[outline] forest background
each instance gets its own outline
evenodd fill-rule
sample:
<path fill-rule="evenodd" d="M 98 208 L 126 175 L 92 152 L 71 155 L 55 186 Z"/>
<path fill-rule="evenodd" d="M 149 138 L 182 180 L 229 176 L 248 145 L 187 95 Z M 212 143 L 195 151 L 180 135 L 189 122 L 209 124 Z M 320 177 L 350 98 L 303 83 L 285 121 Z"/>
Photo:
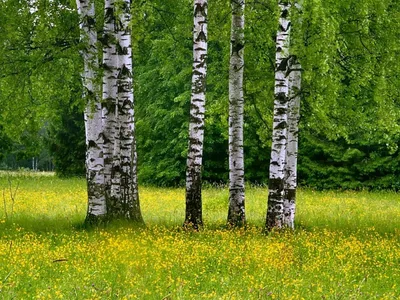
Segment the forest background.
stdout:
<path fill-rule="evenodd" d="M 359 189 L 400 189 L 400 133 L 399 70 L 400 4 L 391 0 L 339 1 L 304 0 L 301 11 L 294 12 L 292 19 L 291 47 L 298 57 L 303 68 L 298 177 L 300 185 L 323 189 L 330 188 Z M 45 170 L 54 168 L 61 176 L 84 175 L 85 143 L 81 73 L 83 64 L 80 54 L 79 20 L 73 0 L 38 0 L 31 2 L 15 0 L 2 0 L 0 4 L 0 168 L 7 169 L 24 167 Z M 183 184 L 186 161 L 192 64 L 192 2 L 184 0 L 134 0 L 132 14 L 135 98 L 139 181 L 143 184 L 174 186 Z M 278 10 L 275 0 L 246 2 L 245 99 L 245 173 L 247 182 L 262 183 L 267 182 L 270 154 L 273 109 L 275 41 Z M 229 1 L 218 0 L 209 2 L 209 40 L 206 117 L 203 179 L 211 183 L 226 183 L 228 178 L 228 81 L 230 33 L 230 10 Z M 102 24 L 103 11 L 97 12 L 98 24 Z"/>

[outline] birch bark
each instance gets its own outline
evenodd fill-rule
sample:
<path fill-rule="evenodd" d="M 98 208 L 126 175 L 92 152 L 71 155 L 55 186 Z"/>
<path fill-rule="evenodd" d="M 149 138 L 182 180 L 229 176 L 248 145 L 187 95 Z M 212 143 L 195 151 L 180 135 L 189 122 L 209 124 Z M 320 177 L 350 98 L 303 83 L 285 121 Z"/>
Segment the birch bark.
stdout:
<path fill-rule="evenodd" d="M 111 214 L 112 208 L 114 205 L 114 198 L 118 191 L 118 185 L 115 181 L 115 160 L 114 156 L 118 146 L 118 142 L 117 137 L 119 132 L 118 113 L 118 103 L 117 99 L 118 91 L 117 81 L 118 73 L 118 56 L 116 44 L 117 39 L 115 26 L 116 22 L 115 13 L 115 0 L 105 0 L 104 31 L 102 40 L 103 44 L 103 97 L 102 101 L 103 107 L 102 111 L 104 146 L 104 168 L 105 194 L 108 210 L 107 215 Z"/>
<path fill-rule="evenodd" d="M 269 173 L 269 185 L 268 206 L 266 220 L 266 230 L 268 231 L 274 228 L 282 228 L 284 216 L 284 170 L 286 162 L 287 128 L 288 124 L 287 114 L 289 94 L 288 83 L 289 42 L 290 26 L 290 21 L 289 16 L 290 4 L 286 1 L 280 0 L 279 5 L 281 14 L 279 20 L 279 27 L 277 32 L 276 45 L 276 59 L 275 82 L 275 89 L 274 112 L 272 140 L 270 166 Z"/>
<path fill-rule="evenodd" d="M 80 19 L 81 39 L 85 46 L 82 52 L 84 63 L 83 81 L 84 91 L 84 96 L 87 100 L 84 115 L 85 123 L 86 145 L 86 173 L 87 181 L 88 203 L 86 222 L 91 223 L 98 222 L 106 216 L 106 204 L 104 192 L 104 170 L 103 149 L 102 126 L 102 121 L 100 97 L 100 88 L 96 78 L 98 66 L 97 32 L 95 26 L 95 8 L 93 0 L 77 0 L 76 3 Z"/>
<path fill-rule="evenodd" d="M 118 100 L 117 105 L 119 114 L 118 117 L 119 129 L 120 129 L 118 138 L 119 146 L 115 148 L 120 152 L 114 153 L 114 158 L 118 157 L 114 166 L 114 174 L 118 174 L 119 188 L 119 194 L 114 196 L 118 201 L 113 208 L 116 215 L 122 217 L 132 220 L 136 222 L 143 223 L 140 209 L 137 178 L 137 158 L 135 133 L 134 110 L 133 77 L 132 57 L 131 36 L 130 22 L 131 18 L 130 9 L 130 0 L 124 0 L 119 2 L 117 20 L 117 31 L 118 73 L 117 82 L 118 88 Z"/>
<path fill-rule="evenodd" d="M 107 214 L 110 219 L 126 218 L 143 224 L 139 202 L 137 178 L 137 163 L 134 116 L 133 77 L 130 19 L 130 0 L 115 1 L 111 0 L 105 0 L 105 13 L 103 63 L 104 72 L 103 81 L 103 106 L 105 171 Z"/>
<path fill-rule="evenodd" d="M 228 223 L 232 226 L 241 226 L 246 223 L 245 210 L 244 162 L 243 143 L 243 121 L 244 107 L 243 84 L 244 56 L 244 16 L 245 0 L 231 0 L 232 19 L 231 26 L 231 46 L 229 80 L 229 171 L 229 198 Z"/>
<path fill-rule="evenodd" d="M 284 186 L 284 216 L 283 225 L 294 230 L 294 225 L 296 205 L 297 173 L 298 142 L 300 111 L 301 91 L 301 74 L 302 70 L 301 65 L 296 56 L 292 54 L 289 61 L 289 94 L 288 117 L 288 135 L 286 155 L 286 160 Z M 294 2 L 294 8 L 301 10 L 302 6 L 302 1 Z M 298 22 L 301 23 L 301 18 Z"/>
<path fill-rule="evenodd" d="M 295 209 L 296 199 L 297 177 L 298 138 L 298 134 L 299 130 L 298 126 L 300 117 L 300 101 L 301 79 L 301 66 L 294 55 L 290 60 L 289 91 L 288 120 L 288 132 L 287 141 L 286 160 L 284 186 L 284 217 L 283 224 L 285 227 L 294 228 Z"/>
<path fill-rule="evenodd" d="M 202 217 L 202 200 L 201 189 L 202 185 L 201 178 L 203 149 L 204 129 L 205 100 L 206 88 L 206 75 L 207 67 L 206 63 L 207 53 L 207 38 L 208 34 L 207 29 L 207 0 L 194 0 L 194 18 L 193 41 L 193 60 L 192 83 L 192 88 L 190 109 L 189 140 L 186 175 L 186 213 L 184 225 L 192 227 L 196 229 L 203 224 Z"/>

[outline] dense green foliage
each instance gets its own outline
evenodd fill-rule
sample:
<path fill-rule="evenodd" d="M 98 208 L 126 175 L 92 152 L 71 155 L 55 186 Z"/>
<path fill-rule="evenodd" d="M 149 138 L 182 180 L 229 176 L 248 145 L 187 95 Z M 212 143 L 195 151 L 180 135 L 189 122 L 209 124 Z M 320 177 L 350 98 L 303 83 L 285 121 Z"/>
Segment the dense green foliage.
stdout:
<path fill-rule="evenodd" d="M 70 176 L 85 176 L 85 166 L 84 164 L 86 147 L 85 140 L 81 137 L 85 135 L 82 110 L 79 107 L 66 105 L 59 108 L 58 113 L 58 118 L 53 121 L 48 130 L 48 136 L 46 140 L 47 146 L 50 152 L 58 174 L 65 177 Z"/>
<path fill-rule="evenodd" d="M 178 184 L 184 180 L 187 140 L 192 54 L 192 6 L 190 2 L 179 2 L 172 7 L 168 1 L 156 1 L 156 3 L 144 5 L 139 13 L 143 16 L 136 24 L 140 33 L 136 36 L 137 50 L 135 54 L 136 91 L 139 165 L 139 178 L 143 182 L 165 185 Z M 271 6 L 255 5 L 246 18 L 251 22 L 262 24 L 263 28 L 248 28 L 248 54 L 246 72 L 246 90 L 249 96 L 249 102 L 246 108 L 245 145 L 247 156 L 245 156 L 247 169 L 246 175 L 249 180 L 262 181 L 266 178 L 268 167 L 268 142 L 270 134 L 265 124 L 270 122 L 270 115 L 273 87 L 272 83 L 273 71 L 269 58 L 274 56 L 274 42 L 272 38 L 275 30 L 275 17 L 271 18 Z M 207 85 L 207 104 L 204 153 L 204 179 L 213 182 L 226 182 L 228 175 L 228 83 L 230 32 L 230 7 L 227 1 L 212 1 L 209 8 L 209 47 Z M 270 32 L 265 34 L 265 29 Z M 181 7 L 176 9 L 177 4 Z"/>
<path fill-rule="evenodd" d="M 71 137 L 60 141 L 55 140 L 62 135 L 50 129 L 60 124 L 59 119 L 75 118 L 69 112 L 73 110 L 70 106 L 75 106 L 82 110 L 83 104 L 81 99 L 82 89 L 80 79 L 81 61 L 79 53 L 79 37 L 78 18 L 74 8 L 63 1 L 50 1 L 42 0 L 29 3 L 29 1 L 8 0 L 0 2 L 0 28 L 2 33 L 0 37 L 0 104 L 2 108 L 0 115 L 1 135 L 7 136 L 8 151 L 2 154 L 7 154 L 8 159 L 2 162 L 8 167 L 31 167 L 30 161 L 35 157 L 40 159 L 39 163 L 40 169 L 47 169 L 47 163 L 51 157 L 55 158 L 56 167 L 58 171 L 64 172 L 65 168 L 58 168 L 57 154 L 60 158 L 62 153 L 57 153 L 53 156 L 46 140 L 51 139 L 53 143 L 62 143 L 66 145 L 65 153 L 73 154 L 75 149 L 84 151 L 72 137 L 76 132 L 75 128 L 69 127 L 72 131 L 66 135 Z M 73 168 L 83 169 L 82 154 L 74 158 L 76 164 Z M 80 131 L 79 141 L 84 140 L 84 132 Z M 69 157 L 63 154 L 62 159 L 67 159 L 62 163 L 67 163 Z"/>
<path fill-rule="evenodd" d="M 319 23 L 320 27 L 318 37 L 328 35 L 327 39 L 320 39 L 325 45 L 320 44 L 318 57 L 325 60 L 315 65 L 307 45 L 302 60 L 305 78 L 305 92 L 310 94 L 305 97 L 304 101 L 300 151 L 300 172 L 299 177 L 302 184 L 324 188 L 386 188 L 399 189 L 399 154 L 398 150 L 400 113 L 399 106 L 399 64 L 395 62 L 395 57 L 399 55 L 399 45 L 395 38 L 399 33 L 399 27 L 395 20 L 399 14 L 399 4 L 395 1 L 373 1 L 333 3 L 324 1 L 319 8 L 331 18 Z M 308 80 L 309 71 L 313 71 L 312 81 Z M 311 8 L 305 7 L 304 12 L 311 12 Z M 303 32 L 308 32 L 307 28 L 303 28 Z M 311 52 L 315 49 L 311 44 Z M 303 26 L 310 25 L 303 22 Z"/>
<path fill-rule="evenodd" d="M 388 1 L 377 3 L 373 1 L 340 3 L 316 1 L 305 1 L 301 12 L 294 12 L 292 50 L 299 58 L 304 68 L 299 180 L 301 184 L 322 188 L 398 188 L 397 138 L 399 130 L 399 95 L 396 87 L 400 84 L 397 78 L 399 64 L 395 64 L 394 58 L 399 48 L 396 44 L 397 28 L 395 22 L 399 9 L 394 2 Z M 138 111 L 139 156 L 141 164 L 139 173 L 142 181 L 160 184 L 176 184 L 183 180 L 186 146 L 189 93 L 191 48 L 190 36 L 191 32 L 190 3 L 182 4 L 182 9 L 171 10 L 168 2 L 161 1 L 153 5 L 144 6 L 146 16 L 154 16 L 140 20 L 140 33 L 137 38 L 136 65 L 136 92 Z M 246 86 L 246 110 L 245 143 L 246 176 L 249 181 L 266 181 L 268 171 L 273 83 L 274 39 L 276 28 L 276 9 L 274 1 L 262 2 L 251 2 L 247 4 L 245 66 Z M 226 2 L 218 1 L 210 4 L 208 93 L 207 98 L 207 117 L 204 162 L 204 179 L 212 181 L 227 181 L 227 106 L 229 35 L 229 7 Z"/>
<path fill-rule="evenodd" d="M 400 5 L 396 0 L 340 1 L 303 0 L 301 10 L 294 9 L 291 41 L 292 53 L 298 56 L 303 68 L 299 169 L 299 184 L 320 188 L 400 188 L 400 153 L 397 145 L 400 141 L 400 81 L 397 75 L 400 71 L 399 28 Z M 37 1 L 38 10 L 33 12 L 25 1 L 8 0 L 0 2 L 0 30 L 6 34 L 0 36 L 0 158 L 18 152 L 20 160 L 46 153 L 52 157 L 59 174 L 83 174 L 84 158 L 84 140 L 80 75 L 82 63 L 79 53 L 79 35 L 78 20 L 74 1 Z M 147 1 L 133 1 L 133 34 L 135 95 L 139 166 L 139 180 L 143 183 L 172 186 L 181 184 L 184 179 L 187 144 L 192 56 L 192 2 L 183 0 Z M 245 164 L 246 180 L 254 182 L 265 182 L 268 177 L 269 152 L 271 136 L 275 46 L 277 19 L 276 0 L 247 1 L 246 12 L 245 85 Z M 220 0 L 209 3 L 209 44 L 204 165 L 204 179 L 211 182 L 226 182 L 228 175 L 228 84 L 230 12 L 229 1 Z M 101 34 L 102 6 L 97 2 L 99 30 Z"/>

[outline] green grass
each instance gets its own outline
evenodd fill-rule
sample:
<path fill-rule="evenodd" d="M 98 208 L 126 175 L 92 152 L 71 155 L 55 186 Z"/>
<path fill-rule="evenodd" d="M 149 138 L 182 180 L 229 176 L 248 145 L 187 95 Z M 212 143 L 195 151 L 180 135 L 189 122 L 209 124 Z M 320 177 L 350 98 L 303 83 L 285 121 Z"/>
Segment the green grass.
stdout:
<path fill-rule="evenodd" d="M 181 226 L 184 218 L 184 189 L 174 189 L 141 187 L 140 192 L 142 211 L 147 227 L 139 229 L 128 223 L 120 222 L 101 228 L 86 230 L 81 227 L 86 211 L 85 179 L 60 179 L 53 176 L 40 176 L 31 173 L 11 174 L 11 191 L 18 185 L 12 214 L 9 182 L 5 173 L 0 173 L 0 187 L 4 192 L 0 212 L 0 299 L 234 299 L 400 299 L 400 196 L 393 192 L 317 192 L 310 190 L 299 190 L 296 223 L 297 229 L 293 232 L 274 233 L 267 235 L 262 233 L 266 209 L 267 189 L 260 187 L 248 187 L 246 193 L 246 207 L 249 225 L 247 229 L 229 230 L 225 228 L 228 193 L 226 189 L 208 188 L 203 192 L 205 228 L 199 232 L 184 231 Z"/>

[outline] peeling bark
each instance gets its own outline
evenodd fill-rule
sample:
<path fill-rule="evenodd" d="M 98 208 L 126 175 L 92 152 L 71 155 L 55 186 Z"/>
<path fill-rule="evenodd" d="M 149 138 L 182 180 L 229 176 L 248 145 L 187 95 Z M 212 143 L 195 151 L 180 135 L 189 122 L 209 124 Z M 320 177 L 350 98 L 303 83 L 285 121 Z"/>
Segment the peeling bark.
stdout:
<path fill-rule="evenodd" d="M 88 204 L 86 223 L 97 223 L 104 219 L 106 215 L 106 202 L 104 194 L 104 170 L 103 149 L 102 126 L 102 121 L 100 97 L 100 87 L 96 80 L 97 75 L 98 63 L 97 34 L 95 26 L 96 22 L 95 17 L 95 8 L 93 0 L 77 0 L 76 3 L 80 19 L 81 41 L 86 45 L 82 51 L 84 63 L 83 81 L 84 91 L 84 96 L 86 99 L 86 106 L 84 114 L 85 124 L 86 146 L 86 174 L 87 182 Z"/>
<path fill-rule="evenodd" d="M 196 229 L 203 225 L 202 214 L 202 197 L 201 193 L 202 183 L 201 178 L 203 150 L 204 130 L 205 99 L 206 89 L 206 78 L 207 66 L 206 62 L 207 54 L 207 38 L 208 34 L 207 27 L 207 0 L 194 0 L 194 18 L 193 41 L 193 61 L 192 84 L 191 102 L 190 107 L 189 140 L 186 175 L 186 213 L 184 226 L 192 227 Z"/>
<path fill-rule="evenodd" d="M 227 223 L 233 226 L 242 226 L 246 224 L 245 209 L 245 196 L 244 173 L 243 133 L 243 121 L 244 107 L 243 84 L 244 56 L 244 14 L 245 0 L 231 0 L 232 17 L 231 30 L 231 46 L 229 80 L 229 206 Z"/>
<path fill-rule="evenodd" d="M 289 46 L 290 22 L 289 15 L 290 5 L 288 2 L 280 0 L 279 5 L 281 14 L 279 20 L 279 24 L 276 41 L 276 57 L 275 88 L 274 114 L 270 165 L 269 174 L 269 185 L 268 206 L 266 218 L 266 230 L 268 231 L 274 228 L 280 229 L 283 225 L 284 213 L 284 170 L 286 162 L 286 153 L 288 120 L 287 115 L 289 95 L 288 79 Z"/>

